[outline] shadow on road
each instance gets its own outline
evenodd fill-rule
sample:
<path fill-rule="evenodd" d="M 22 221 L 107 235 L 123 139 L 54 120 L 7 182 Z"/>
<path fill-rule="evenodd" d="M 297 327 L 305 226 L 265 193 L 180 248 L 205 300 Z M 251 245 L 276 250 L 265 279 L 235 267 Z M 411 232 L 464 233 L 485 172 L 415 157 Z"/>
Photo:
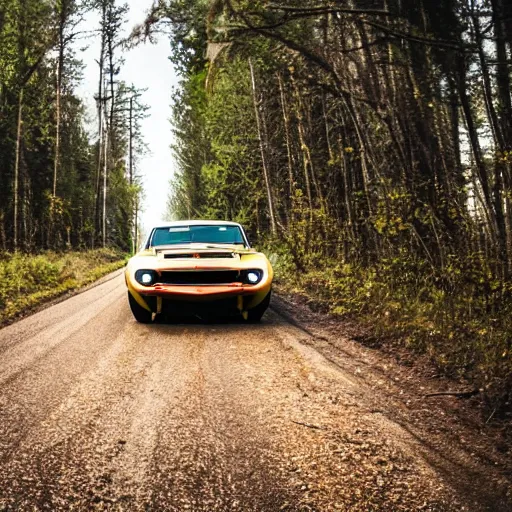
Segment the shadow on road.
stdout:
<path fill-rule="evenodd" d="M 192 325 L 196 326 L 209 325 L 231 325 L 252 328 L 276 323 L 269 316 L 265 316 L 259 323 L 250 323 L 240 317 L 234 316 L 207 316 L 209 315 L 182 316 L 164 315 L 160 314 L 155 316 L 153 324 L 160 325 Z"/>

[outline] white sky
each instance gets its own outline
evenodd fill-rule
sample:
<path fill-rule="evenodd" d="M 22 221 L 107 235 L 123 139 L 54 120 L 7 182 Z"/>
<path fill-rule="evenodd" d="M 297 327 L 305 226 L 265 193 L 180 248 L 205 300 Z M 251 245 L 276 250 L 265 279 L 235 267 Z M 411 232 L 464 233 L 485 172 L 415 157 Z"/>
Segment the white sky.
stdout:
<path fill-rule="evenodd" d="M 168 59 L 171 51 L 169 39 L 162 35 L 157 44 L 146 43 L 122 55 L 125 61 L 121 69 L 119 79 L 138 88 L 148 88 L 139 100 L 150 107 L 149 116 L 142 124 L 143 136 L 149 147 L 149 154 L 138 161 L 137 173 L 142 177 L 145 197 L 141 221 L 146 228 L 162 220 L 165 211 L 169 189 L 169 184 L 174 168 L 172 153 L 170 147 L 172 140 L 171 126 L 169 120 L 171 116 L 172 88 L 177 85 L 177 79 L 171 63 Z M 94 95 L 97 91 L 98 83 L 98 66 L 96 60 L 99 56 L 100 46 L 99 39 L 89 41 L 87 50 L 78 52 L 77 57 L 81 59 L 85 65 L 83 81 L 78 90 L 88 108 L 90 120 L 96 120 Z M 126 34 L 144 19 L 146 12 L 152 4 L 154 0 L 127 0 L 130 10 L 125 28 Z M 95 13 L 87 17 L 85 30 L 97 29 L 99 21 Z M 84 46 L 82 40 L 79 46 Z"/>

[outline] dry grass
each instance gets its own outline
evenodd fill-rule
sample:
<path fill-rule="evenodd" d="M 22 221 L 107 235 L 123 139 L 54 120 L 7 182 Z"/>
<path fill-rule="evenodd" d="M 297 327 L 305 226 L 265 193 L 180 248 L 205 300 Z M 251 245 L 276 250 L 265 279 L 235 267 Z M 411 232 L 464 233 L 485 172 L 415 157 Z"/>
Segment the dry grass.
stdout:
<path fill-rule="evenodd" d="M 406 347 L 412 352 L 427 355 L 436 364 L 441 374 L 466 379 L 485 392 L 486 398 L 493 409 L 512 412 L 512 301 L 509 283 L 500 289 L 494 290 L 494 281 L 478 277 L 477 286 L 471 274 L 462 271 L 438 276 L 434 275 L 415 262 L 397 260 L 370 268 L 341 265 L 335 261 L 323 261 L 315 267 L 299 273 L 286 256 L 275 257 L 276 285 L 285 292 L 304 296 L 312 308 L 361 323 L 372 332 L 372 339 L 379 339 L 391 350 L 396 346 Z"/>

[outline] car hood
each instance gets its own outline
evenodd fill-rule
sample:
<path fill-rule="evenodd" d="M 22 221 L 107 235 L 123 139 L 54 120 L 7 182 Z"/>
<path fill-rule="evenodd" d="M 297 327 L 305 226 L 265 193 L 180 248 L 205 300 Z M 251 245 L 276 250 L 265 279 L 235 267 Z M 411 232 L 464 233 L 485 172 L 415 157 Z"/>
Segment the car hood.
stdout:
<path fill-rule="evenodd" d="M 254 266 L 266 268 L 269 264 L 265 255 L 257 252 L 253 249 L 248 249 L 239 245 L 213 244 L 196 244 L 188 244 L 153 247 L 142 251 L 129 260 L 128 268 L 152 268 L 156 269 L 175 268 L 204 268 L 205 264 L 209 268 L 242 268 Z"/>

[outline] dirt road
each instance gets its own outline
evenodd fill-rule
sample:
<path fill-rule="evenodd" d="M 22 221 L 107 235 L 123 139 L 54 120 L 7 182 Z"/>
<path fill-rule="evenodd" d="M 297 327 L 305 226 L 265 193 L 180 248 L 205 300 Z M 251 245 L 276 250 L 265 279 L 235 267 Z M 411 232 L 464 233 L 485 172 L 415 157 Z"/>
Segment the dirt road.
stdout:
<path fill-rule="evenodd" d="M 494 441 L 476 425 L 466 425 L 448 406 L 452 398 L 428 402 L 416 392 L 423 383 L 409 384 L 413 377 L 377 354 L 346 339 L 342 332 L 312 332 L 293 320 L 294 310 L 277 300 L 260 325 L 237 323 L 136 324 L 128 308 L 123 278 L 119 274 L 102 284 L 0 331 L 0 510 L 231 511 L 331 510 L 352 511 L 484 511 L 510 510 L 510 478 L 509 455 L 495 448 Z"/>

